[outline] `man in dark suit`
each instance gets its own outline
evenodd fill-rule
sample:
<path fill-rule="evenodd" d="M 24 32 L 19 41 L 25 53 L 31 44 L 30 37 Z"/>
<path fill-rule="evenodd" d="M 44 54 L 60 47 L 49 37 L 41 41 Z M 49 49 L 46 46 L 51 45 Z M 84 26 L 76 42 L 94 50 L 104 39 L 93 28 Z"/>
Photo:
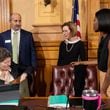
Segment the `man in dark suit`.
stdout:
<path fill-rule="evenodd" d="M 34 42 L 33 38 L 32 33 L 25 30 L 21 29 L 21 15 L 18 13 L 13 13 L 10 18 L 10 25 L 11 29 L 1 33 L 0 36 L 0 47 L 2 47 L 6 48 L 10 51 L 12 55 L 12 59 L 14 63 L 25 66 L 30 66 L 34 67 L 34 70 L 36 70 L 36 54 L 35 49 Z M 31 85 L 33 81 L 32 82 L 32 77 L 29 77 L 28 80 L 29 85 Z M 33 91 L 33 92 L 35 91 L 31 90 L 29 91 Z M 37 93 L 33 93 L 31 94 L 35 94 Z"/>
<path fill-rule="evenodd" d="M 12 59 L 15 63 L 27 66 L 34 66 L 32 67 L 36 68 L 36 54 L 35 50 L 34 43 L 32 35 L 32 33 L 25 30 L 21 29 L 21 15 L 17 13 L 13 13 L 10 18 L 10 23 L 11 29 L 4 32 L 0 34 L 0 47 L 3 47 L 8 49 L 12 54 Z M 13 39 L 15 36 L 14 37 L 14 32 L 18 33 L 17 34 L 17 43 L 15 43 Z M 14 57 L 14 53 L 16 50 L 16 56 L 17 54 L 16 58 L 17 57 L 15 61 Z M 15 50 L 13 49 L 15 45 L 16 44 L 17 44 L 17 48 Z"/>

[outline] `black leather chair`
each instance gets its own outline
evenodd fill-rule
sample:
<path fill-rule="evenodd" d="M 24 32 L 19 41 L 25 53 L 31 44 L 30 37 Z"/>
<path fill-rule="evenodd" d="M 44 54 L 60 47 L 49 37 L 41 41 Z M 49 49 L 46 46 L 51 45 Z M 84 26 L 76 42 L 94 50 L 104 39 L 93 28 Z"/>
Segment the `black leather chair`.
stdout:
<path fill-rule="evenodd" d="M 74 64 L 68 64 L 70 65 L 60 66 L 53 66 L 52 75 L 52 85 L 51 90 L 53 95 L 64 94 L 71 96 L 81 96 L 82 92 L 82 90 L 86 89 L 90 89 L 90 88 L 92 89 L 99 90 L 98 86 L 97 69 L 97 65 L 93 64 L 86 65 L 84 64 L 80 64 L 75 66 Z"/>

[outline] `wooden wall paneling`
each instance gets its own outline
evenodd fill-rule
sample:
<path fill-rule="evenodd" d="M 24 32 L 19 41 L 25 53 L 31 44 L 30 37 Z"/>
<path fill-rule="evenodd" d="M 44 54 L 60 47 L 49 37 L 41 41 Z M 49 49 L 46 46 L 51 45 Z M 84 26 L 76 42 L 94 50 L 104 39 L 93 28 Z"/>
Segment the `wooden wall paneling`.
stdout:
<path fill-rule="evenodd" d="M 110 0 L 100 0 L 100 4 L 101 8 L 110 8 Z"/>
<path fill-rule="evenodd" d="M 87 0 L 79 0 L 79 10 L 80 24 L 81 38 L 82 40 L 87 42 L 87 27 L 88 29 L 87 24 L 87 8 L 88 4 L 87 6 Z"/>
<path fill-rule="evenodd" d="M 58 51 L 60 42 L 62 38 L 61 35 L 62 37 L 61 29 L 60 25 L 32 25 L 34 26 L 33 33 L 35 43 L 36 47 L 38 66 L 37 73 L 36 83 L 38 84 L 36 84 L 38 95 L 39 96 L 47 96 L 49 95 L 49 91 L 52 78 L 52 65 L 56 65 L 58 57 Z"/>
<path fill-rule="evenodd" d="M 87 14 L 88 17 L 87 22 L 88 26 L 87 24 L 88 29 L 87 27 L 88 39 L 87 38 L 88 42 L 88 58 L 89 60 L 94 59 L 98 58 L 97 57 L 97 51 L 98 43 L 99 33 L 95 33 L 93 29 L 93 22 L 95 14 L 96 11 L 100 9 L 100 0 L 95 1 L 97 0 L 88 0 L 87 3 L 88 4 L 87 7 L 87 12 L 88 16 Z M 94 4 L 95 2 L 95 6 Z M 94 9 L 93 7 L 94 5 Z"/>
<path fill-rule="evenodd" d="M 95 33 L 93 29 L 93 23 L 95 12 L 101 8 L 106 8 L 104 7 L 109 8 L 110 8 L 110 0 L 100 0 L 94 1 L 96 0 L 90 0 L 92 1 L 88 1 L 88 11 L 87 9 L 88 13 L 88 58 L 91 59 L 96 59 L 97 57 L 97 50 L 99 37 L 100 33 Z M 93 7 L 94 5 L 94 8 L 91 7 Z M 95 2 L 95 5 L 94 4 Z"/>
<path fill-rule="evenodd" d="M 60 24 L 61 25 L 64 19 L 65 21 L 67 18 L 62 19 L 62 14 L 64 17 L 63 8 L 61 11 L 62 4 L 61 0 L 57 0 L 58 4 L 52 14 L 52 10 L 48 8 L 43 6 L 42 10 L 41 8 L 42 2 L 41 0 L 36 1 L 36 8 L 37 6 L 36 15 L 36 22 L 34 26 L 33 24 L 34 29 L 33 30 L 33 34 L 36 45 L 36 49 L 38 60 L 38 70 L 37 81 L 37 85 L 39 96 L 44 96 L 44 95 L 48 96 L 49 94 L 49 89 L 52 76 L 52 65 L 56 65 L 58 57 L 58 51 L 60 41 L 63 39 L 62 36 Z M 100 0 L 85 0 L 84 4 L 86 5 L 87 12 L 87 16 L 85 16 L 85 19 L 87 19 L 86 30 L 87 28 L 87 34 L 86 31 L 84 32 L 87 36 L 88 48 L 88 58 L 89 60 L 98 58 L 97 57 L 97 51 L 98 43 L 99 33 L 95 33 L 93 29 L 93 23 L 95 12 L 100 9 Z M 41 79 L 43 79 L 44 83 L 41 82 Z M 56 15 L 56 8 L 58 12 Z M 41 86 L 40 87 L 40 82 L 43 85 Z M 53 18 L 54 16 L 54 20 L 52 20 Z M 82 4 L 84 3 L 82 2 L 81 2 Z M 44 88 L 43 90 L 41 89 Z M 94 4 L 95 2 L 95 6 Z M 93 7 L 94 5 L 94 9 Z M 85 26 L 84 24 L 83 26 Z M 85 28 L 83 29 L 85 30 Z M 86 37 L 85 35 L 84 37 Z"/>
<path fill-rule="evenodd" d="M 56 24 L 61 24 L 62 22 L 62 0 L 52 0 L 51 4 L 50 4 L 46 6 L 44 4 L 44 0 L 36 0 L 35 18 L 36 18 L 35 23 L 36 24 L 43 24 L 44 25 L 53 24 L 51 25 Z"/>
<path fill-rule="evenodd" d="M 37 84 L 38 88 L 37 92 L 38 90 L 38 95 L 41 96 L 46 96 L 44 95 L 48 96 L 49 95 L 49 91 L 52 77 L 52 65 L 56 65 L 58 56 L 58 52 L 59 42 L 42 42 L 40 46 L 39 43 L 40 42 L 36 42 L 37 55 L 38 63 L 37 61 L 38 65 L 38 74 L 37 72 L 39 79 L 38 77 Z"/>
<path fill-rule="evenodd" d="M 34 29 L 33 28 L 33 33 L 35 42 L 38 41 L 41 43 L 42 43 L 42 41 L 48 42 L 53 41 L 61 41 L 63 39 L 61 31 L 61 25 L 57 24 L 56 25 L 52 24 L 54 25 L 33 25 Z"/>
<path fill-rule="evenodd" d="M 10 10 L 10 0 L 0 0 L 0 32 L 2 32 L 7 29 L 9 28 L 9 24 Z"/>
<path fill-rule="evenodd" d="M 63 6 L 62 10 L 62 14 L 63 18 L 62 17 L 63 22 L 70 21 L 71 21 L 72 13 L 72 2 L 75 0 L 62 0 Z"/>
<path fill-rule="evenodd" d="M 36 24 L 32 26 L 34 27 L 33 32 L 34 39 L 36 43 L 36 48 L 38 60 L 38 66 L 40 69 L 38 71 L 38 76 L 40 80 L 41 78 L 41 76 L 43 72 L 45 83 L 46 81 L 46 91 L 46 95 L 49 95 L 49 89 L 52 76 L 52 65 L 56 65 L 58 57 L 58 50 L 60 41 L 64 38 L 62 38 L 61 27 L 61 22 L 59 23 L 60 19 L 61 20 L 62 16 L 59 17 L 59 14 L 54 14 L 55 16 L 56 16 L 53 23 L 51 22 L 51 18 L 50 21 L 48 22 L 47 20 L 50 14 L 50 18 L 54 15 L 51 13 L 52 12 L 47 10 L 47 12 L 49 13 L 44 13 L 45 11 L 41 11 L 36 13 L 36 18 L 37 16 L 36 23 Z M 95 1 L 95 0 L 91 1 L 89 1 L 87 0 L 85 4 L 87 4 L 87 35 L 88 33 L 87 40 L 89 41 L 88 44 L 89 48 L 88 49 L 89 58 L 96 58 L 96 54 L 97 44 L 96 46 L 98 39 L 97 35 L 93 30 L 93 20 L 94 14 L 97 9 L 99 9 L 100 4 L 99 0 Z M 59 0 L 61 7 L 57 9 L 59 9 L 62 7 L 62 3 L 61 0 Z M 39 1 L 37 5 L 37 6 L 42 4 L 39 3 L 41 3 L 40 0 L 37 0 Z M 94 2 L 96 3 L 96 7 L 95 5 L 94 9 L 92 8 L 94 4 Z M 60 10 L 60 14 L 65 14 Z M 37 85 L 39 86 L 39 82 L 41 81 L 37 81 L 38 83 Z M 96 41 L 96 44 L 94 44 L 94 41 Z M 56 19 L 57 16 L 58 17 L 57 21 Z M 38 20 L 40 22 L 37 24 Z M 45 15 L 43 16 L 42 12 Z M 45 95 L 45 94 L 41 94 L 41 95 Z M 44 89 L 42 92 L 45 91 Z M 44 9 L 45 8 L 41 9 L 44 10 Z M 39 10 L 38 8 L 37 12 Z M 35 2 L 37 3 L 37 1 Z M 37 88 L 39 88 L 38 86 Z M 41 93 L 40 91 L 39 93 Z M 57 25 L 56 23 L 57 22 Z"/>

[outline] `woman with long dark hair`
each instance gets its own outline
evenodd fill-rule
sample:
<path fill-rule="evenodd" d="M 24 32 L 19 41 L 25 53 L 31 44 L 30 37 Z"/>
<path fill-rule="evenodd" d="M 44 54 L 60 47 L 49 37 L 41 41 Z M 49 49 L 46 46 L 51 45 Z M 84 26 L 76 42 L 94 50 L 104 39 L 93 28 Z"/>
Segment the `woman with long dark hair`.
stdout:
<path fill-rule="evenodd" d="M 106 95 L 107 97 L 107 90 L 110 84 L 110 9 L 105 8 L 103 9 L 102 9 L 98 11 L 95 13 L 94 24 L 94 31 L 97 32 L 101 32 L 101 35 L 98 48 L 98 69 L 102 72 L 100 73 L 101 75 L 103 71 L 104 72 L 103 75 L 105 76 L 104 79 L 104 80 L 101 87 L 101 95 L 105 97 Z M 99 80 L 102 82 L 102 79 Z M 101 78 L 104 76 L 100 75 L 103 76 L 99 78 Z M 105 73 L 107 74 L 104 74 Z"/>

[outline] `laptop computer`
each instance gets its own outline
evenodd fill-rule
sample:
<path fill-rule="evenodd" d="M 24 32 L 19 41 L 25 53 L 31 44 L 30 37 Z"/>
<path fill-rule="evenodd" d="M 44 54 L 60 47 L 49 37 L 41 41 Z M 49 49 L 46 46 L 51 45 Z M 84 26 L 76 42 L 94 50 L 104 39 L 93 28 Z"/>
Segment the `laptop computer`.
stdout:
<path fill-rule="evenodd" d="M 18 107 L 19 103 L 19 99 L 26 96 L 29 96 L 29 91 L 27 79 L 23 81 L 19 84 L 9 84 L 5 85 L 5 84 L 0 85 L 0 105 L 17 105 Z"/>
<path fill-rule="evenodd" d="M 19 103 L 20 96 L 19 89 L 19 84 L 10 84 L 6 85 L 0 85 L 0 105 L 18 105 Z"/>

